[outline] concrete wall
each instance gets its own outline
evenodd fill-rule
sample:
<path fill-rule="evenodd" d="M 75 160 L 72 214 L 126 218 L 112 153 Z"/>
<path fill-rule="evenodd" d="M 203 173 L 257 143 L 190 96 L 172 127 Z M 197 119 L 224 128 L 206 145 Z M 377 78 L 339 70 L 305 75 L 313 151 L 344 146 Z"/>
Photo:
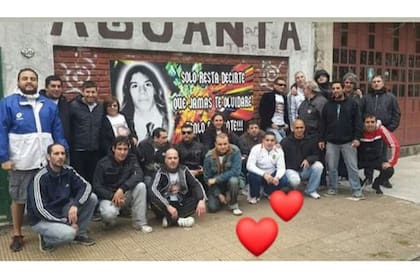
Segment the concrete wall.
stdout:
<path fill-rule="evenodd" d="M 319 69 L 323 69 L 327 70 L 330 74 L 332 73 L 333 63 L 333 28 L 334 24 L 331 22 L 320 22 L 318 23 L 314 23 L 315 49 L 314 55 L 315 55 L 314 71 Z"/>
<path fill-rule="evenodd" d="M 289 79 L 293 79 L 293 74 L 299 70 L 303 70 L 308 77 L 312 77 L 314 68 L 315 38 L 312 22 L 292 21 L 287 21 L 275 19 L 188 19 L 124 19 L 120 21 L 114 19 L 108 21 L 100 19 L 86 20 L 75 19 L 71 21 L 67 19 L 63 22 L 56 22 L 52 20 L 30 19 L 19 19 L 0 22 L 0 46 L 2 50 L 4 91 L 6 95 L 16 89 L 16 75 L 20 68 L 27 67 L 32 67 L 38 71 L 40 76 L 40 87 L 44 87 L 43 82 L 44 77 L 53 73 L 53 46 L 93 47 L 100 48 L 146 50 L 159 52 L 164 51 L 190 53 L 215 54 L 289 57 Z"/>

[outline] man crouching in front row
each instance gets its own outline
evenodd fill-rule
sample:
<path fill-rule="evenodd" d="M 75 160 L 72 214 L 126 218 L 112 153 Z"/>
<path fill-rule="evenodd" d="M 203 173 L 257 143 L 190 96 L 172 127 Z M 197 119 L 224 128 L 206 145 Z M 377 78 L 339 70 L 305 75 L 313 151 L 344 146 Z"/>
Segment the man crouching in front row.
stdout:
<path fill-rule="evenodd" d="M 52 251 L 59 245 L 72 242 L 88 246 L 95 244 L 95 241 L 87 235 L 87 230 L 97 202 L 97 197 L 92 191 L 92 186 L 71 167 L 64 164 L 66 157 L 65 148 L 60 144 L 55 143 L 48 146 L 47 151 L 48 165 L 39 171 L 35 176 L 33 181 L 28 188 L 28 217 L 33 230 L 39 234 L 39 242 L 40 250 L 46 252 Z"/>
<path fill-rule="evenodd" d="M 167 226 L 177 225 L 181 227 L 192 227 L 195 221 L 192 216 L 195 211 L 198 217 L 206 213 L 206 207 L 205 202 L 207 198 L 203 187 L 199 181 L 194 177 L 186 166 L 179 164 L 179 154 L 177 150 L 173 148 L 169 148 L 166 152 L 164 165 L 157 172 L 151 188 L 152 192 L 151 197 L 151 207 L 158 218 L 162 218 L 162 227 L 166 228 Z"/>

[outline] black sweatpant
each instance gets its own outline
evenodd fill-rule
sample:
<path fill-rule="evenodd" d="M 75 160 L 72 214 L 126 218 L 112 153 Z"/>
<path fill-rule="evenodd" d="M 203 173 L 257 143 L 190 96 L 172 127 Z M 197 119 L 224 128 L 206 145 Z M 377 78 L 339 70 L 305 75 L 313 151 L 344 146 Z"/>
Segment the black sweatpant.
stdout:
<path fill-rule="evenodd" d="M 180 201 L 170 201 L 170 205 L 177 209 L 178 215 L 177 219 L 173 219 L 169 212 L 168 212 L 166 207 L 157 197 L 152 194 L 150 197 L 151 199 L 150 203 L 152 211 L 155 213 L 158 218 L 166 217 L 167 221 L 168 221 L 168 225 L 176 225 L 177 223 L 178 218 L 183 218 L 190 216 L 194 214 L 198 203 L 198 199 L 193 196 L 194 195 L 188 196 L 183 196 Z"/>

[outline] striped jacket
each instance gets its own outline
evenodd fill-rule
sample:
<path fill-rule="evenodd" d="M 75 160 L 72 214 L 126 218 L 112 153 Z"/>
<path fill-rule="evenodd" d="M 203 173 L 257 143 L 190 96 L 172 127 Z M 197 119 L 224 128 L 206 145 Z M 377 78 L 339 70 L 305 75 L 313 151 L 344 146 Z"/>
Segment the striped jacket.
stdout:
<path fill-rule="evenodd" d="M 79 208 L 89 199 L 92 189 L 91 185 L 83 178 L 70 166 L 64 165 L 60 173 L 56 173 L 48 166 L 42 169 L 35 175 L 34 179 L 28 188 L 28 195 L 27 208 L 30 225 L 34 225 L 41 220 L 60 223 L 68 223 L 68 209 L 73 205 Z"/>
<path fill-rule="evenodd" d="M 359 168 L 364 168 L 368 167 L 377 168 L 381 167 L 383 162 L 389 162 L 392 167 L 396 165 L 398 161 L 400 152 L 400 146 L 399 142 L 393 133 L 391 132 L 382 125 L 380 125 L 375 131 L 371 132 L 364 132 L 363 136 L 360 140 L 360 145 L 358 148 L 358 160 Z M 384 143 L 390 148 L 391 152 L 390 159 L 384 157 L 385 153 L 383 152 L 384 148 Z"/>

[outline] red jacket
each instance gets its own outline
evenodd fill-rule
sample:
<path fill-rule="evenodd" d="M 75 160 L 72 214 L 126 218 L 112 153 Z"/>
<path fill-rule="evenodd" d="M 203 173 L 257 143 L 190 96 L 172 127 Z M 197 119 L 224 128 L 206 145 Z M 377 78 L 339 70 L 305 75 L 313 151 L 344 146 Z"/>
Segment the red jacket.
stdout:
<path fill-rule="evenodd" d="M 363 136 L 360 140 L 360 145 L 358 150 L 359 164 L 359 168 L 361 164 L 363 167 L 368 166 L 372 166 L 373 163 L 378 163 L 379 159 L 382 165 L 383 162 L 389 162 L 391 166 L 395 166 L 398 161 L 400 153 L 400 145 L 398 140 L 392 132 L 391 132 L 382 125 L 380 125 L 375 131 L 371 132 L 363 132 Z M 383 142 L 391 149 L 391 156 L 389 160 L 382 157 L 383 152 Z"/>

